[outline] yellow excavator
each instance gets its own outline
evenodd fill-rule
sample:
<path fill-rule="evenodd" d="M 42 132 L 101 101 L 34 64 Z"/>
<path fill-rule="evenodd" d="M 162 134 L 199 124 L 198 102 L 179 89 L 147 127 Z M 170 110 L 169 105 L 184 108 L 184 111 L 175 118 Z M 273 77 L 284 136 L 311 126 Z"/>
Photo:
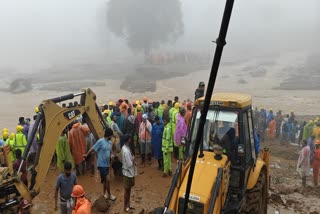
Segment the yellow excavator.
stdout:
<path fill-rule="evenodd" d="M 39 111 L 34 125 L 24 153 L 22 159 L 25 162 L 34 138 L 36 137 L 36 133 L 39 133 L 39 142 L 37 154 L 33 165 L 29 167 L 29 171 L 31 171 L 31 180 L 29 188 L 20 181 L 20 173 L 19 172 L 23 162 L 20 165 L 18 172 L 14 172 L 10 161 L 7 162 L 8 167 L 2 167 L 0 173 L 0 213 L 17 213 L 17 206 L 23 198 L 31 201 L 35 196 L 39 194 L 41 186 L 44 182 L 46 176 L 55 150 L 58 139 L 65 128 L 79 117 L 82 116 L 82 121 L 88 124 L 89 127 L 96 139 L 103 137 L 105 127 L 108 127 L 105 119 L 102 115 L 96 103 L 96 94 L 90 89 L 86 89 L 81 92 L 76 94 L 70 94 L 52 99 L 44 100 L 39 106 Z M 69 100 L 71 100 L 79 96 L 81 101 L 69 102 L 68 106 L 59 103 Z M 4 160 L 9 160 L 9 149 L 3 149 Z"/>
<path fill-rule="evenodd" d="M 268 148 L 260 150 L 259 141 L 254 129 L 252 107 L 252 100 L 251 95 L 235 93 L 213 93 L 216 79 L 227 32 L 232 11 L 234 0 L 226 0 L 225 8 L 219 35 L 216 41 L 217 46 L 214 57 L 206 93 L 204 97 L 196 99 L 193 110 L 193 114 L 187 137 L 182 138 L 181 142 L 184 146 L 184 160 L 179 160 L 177 168 L 172 180 L 170 188 L 163 207 L 156 208 L 153 213 L 200 214 L 237 213 L 260 214 L 267 214 L 269 176 L 269 166 L 270 152 Z"/>

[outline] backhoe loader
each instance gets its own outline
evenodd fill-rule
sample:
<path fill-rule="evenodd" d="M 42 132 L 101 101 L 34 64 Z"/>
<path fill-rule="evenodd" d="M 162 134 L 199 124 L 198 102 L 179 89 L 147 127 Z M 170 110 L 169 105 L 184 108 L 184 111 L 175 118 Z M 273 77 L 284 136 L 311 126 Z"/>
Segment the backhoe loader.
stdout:
<path fill-rule="evenodd" d="M 17 206 L 23 198 L 31 201 L 36 195 L 38 195 L 43 184 L 49 168 L 56 146 L 59 137 L 65 128 L 79 117 L 82 116 L 82 121 L 88 124 L 89 127 L 96 139 L 103 138 L 104 130 L 107 126 L 105 119 L 100 112 L 96 103 L 96 94 L 90 89 L 86 89 L 79 93 L 75 94 L 71 94 L 42 101 L 42 102 L 39 106 L 39 111 L 30 136 L 27 141 L 28 142 L 22 159 L 26 161 L 33 139 L 36 137 L 36 133 L 39 133 L 39 143 L 34 164 L 28 168 L 31 173 L 30 187 L 25 186 L 23 182 L 20 181 L 20 174 L 19 172 L 22 164 L 22 162 L 18 171 L 14 173 L 11 162 L 7 161 L 7 167 L 1 168 L 0 181 L 0 213 L 17 213 Z M 58 104 L 62 102 L 73 99 L 78 96 L 80 96 L 80 102 L 69 102 L 68 107 L 61 107 L 66 105 Z M 9 160 L 9 153 L 8 149 L 4 149 L 4 159 Z"/>
<path fill-rule="evenodd" d="M 205 97 L 199 98 L 195 101 L 191 125 L 186 138 L 180 139 L 184 146 L 184 159 L 179 162 L 163 207 L 156 208 L 154 213 L 199 214 L 237 213 L 260 214 L 267 214 L 267 208 L 269 177 L 269 164 L 270 152 L 267 147 L 260 151 L 258 140 L 254 130 L 252 108 L 252 99 L 250 95 L 233 93 L 213 93 L 223 49 L 232 11 L 234 0 L 226 0 L 219 36 L 216 41 L 216 48 Z"/>

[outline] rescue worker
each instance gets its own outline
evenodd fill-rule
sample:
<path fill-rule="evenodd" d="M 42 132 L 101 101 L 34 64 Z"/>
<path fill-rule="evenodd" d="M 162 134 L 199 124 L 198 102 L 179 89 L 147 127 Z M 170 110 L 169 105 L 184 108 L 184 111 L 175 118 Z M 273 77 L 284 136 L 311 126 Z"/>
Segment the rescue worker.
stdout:
<path fill-rule="evenodd" d="M 303 135 L 302 140 L 308 140 L 308 138 L 312 135 L 314 126 L 313 120 L 309 120 L 309 121 L 305 126 L 303 131 Z"/>
<path fill-rule="evenodd" d="M 115 196 L 111 194 L 110 189 L 110 179 L 108 175 L 109 173 L 110 164 L 110 160 L 114 157 L 113 151 L 114 149 L 111 140 L 112 135 L 113 137 L 113 132 L 111 128 L 106 128 L 104 133 L 104 137 L 99 139 L 89 150 L 86 154 L 82 156 L 86 158 L 93 150 L 96 152 L 97 156 L 97 166 L 99 170 L 100 174 L 101 182 L 103 185 L 103 195 L 105 199 L 109 199 L 113 201 L 117 199 Z"/>
<path fill-rule="evenodd" d="M 64 170 L 64 164 L 65 162 L 69 162 L 72 164 L 72 168 L 74 168 L 74 163 L 72 155 L 70 149 L 70 147 L 66 133 L 67 133 L 67 129 L 65 129 L 61 134 L 59 137 L 58 142 L 55 149 L 57 157 L 57 166 L 62 173 Z"/>
<path fill-rule="evenodd" d="M 57 181 L 55 188 L 54 200 L 55 202 L 55 209 L 57 212 L 58 208 L 58 192 L 60 196 L 60 214 L 71 214 L 72 208 L 72 201 L 71 196 L 74 185 L 77 185 L 77 179 L 76 175 L 72 172 L 72 165 L 70 162 L 66 161 L 64 164 L 64 173 L 62 173 L 58 176 Z"/>
<path fill-rule="evenodd" d="M 167 103 L 167 105 L 164 109 L 163 114 L 163 118 L 165 118 L 166 116 L 167 121 L 170 121 L 170 111 L 172 108 L 172 100 L 168 100 Z"/>
<path fill-rule="evenodd" d="M 104 112 L 103 112 L 106 118 L 107 123 L 110 128 L 111 126 L 111 121 L 112 121 L 110 116 L 111 112 L 110 110 L 104 110 Z"/>
<path fill-rule="evenodd" d="M 5 144 L 9 146 L 10 150 L 9 157 L 10 155 L 10 161 L 13 162 L 14 162 L 16 158 L 15 157 L 15 149 L 16 151 L 15 142 L 15 133 L 11 133 Z"/>
<path fill-rule="evenodd" d="M 310 164 L 310 155 L 311 153 L 310 148 L 307 144 L 307 141 L 304 140 L 303 143 L 303 147 L 300 153 L 297 165 L 297 170 L 299 173 L 302 179 L 302 186 L 305 187 L 306 185 L 306 180 L 309 174 Z"/>
<path fill-rule="evenodd" d="M 85 197 L 85 193 L 84 188 L 80 185 L 75 185 L 73 188 L 71 196 L 73 198 L 73 202 L 74 206 L 72 210 L 72 214 L 91 214 L 91 202 Z"/>
<path fill-rule="evenodd" d="M 142 105 L 141 105 L 145 113 L 146 112 L 147 112 L 149 106 L 147 97 L 143 97 L 143 100 Z"/>
<path fill-rule="evenodd" d="M 320 164 L 320 140 L 317 140 L 315 143 L 315 147 L 313 163 L 313 172 L 314 186 L 317 187 L 318 185 L 319 170 Z"/>
<path fill-rule="evenodd" d="M 68 137 L 71 151 L 75 165 L 77 177 L 78 176 L 80 175 L 80 166 L 83 176 L 85 173 L 85 162 L 82 155 L 85 154 L 86 150 L 86 144 L 85 133 L 82 131 L 80 122 L 78 120 L 73 124 Z"/>
<path fill-rule="evenodd" d="M 270 118 L 268 132 L 268 138 L 273 141 L 274 141 L 276 134 L 276 121 L 273 116 Z"/>
<path fill-rule="evenodd" d="M 155 113 L 156 115 L 160 117 L 160 120 L 162 120 L 163 116 L 163 112 L 165 107 L 164 104 L 165 106 L 165 101 L 163 100 L 162 99 L 161 103 L 157 102 L 157 107 Z"/>
<path fill-rule="evenodd" d="M 7 131 L 3 132 L 2 131 L 2 136 L 1 140 L 3 140 L 3 142 L 7 142 L 6 141 L 9 137 L 9 132 Z"/>
<path fill-rule="evenodd" d="M 115 106 L 114 102 L 111 101 L 108 103 L 110 112 L 110 118 L 113 112 L 114 112 L 114 108 Z"/>
<path fill-rule="evenodd" d="M 179 112 L 180 105 L 177 101 L 177 104 L 176 102 L 173 109 L 172 107 L 170 119 L 171 123 L 172 134 L 172 138 L 171 139 L 173 140 L 174 144 L 174 155 L 175 159 L 179 159 L 179 147 L 176 143 L 175 141 L 174 143 L 174 136 L 176 129 L 177 120 L 177 116 Z"/>
<path fill-rule="evenodd" d="M 151 143 L 152 145 L 155 158 L 158 162 L 158 169 L 161 170 L 163 166 L 163 162 L 162 147 L 161 142 L 162 144 L 162 135 L 163 137 L 164 126 L 162 122 L 161 121 L 159 116 L 156 116 L 155 118 L 155 122 L 152 127 L 152 132 Z"/>
<path fill-rule="evenodd" d="M 138 146 L 137 145 L 140 143 L 139 135 L 139 131 L 140 125 L 142 122 L 142 117 L 143 113 L 142 112 L 141 113 L 142 109 L 141 105 L 138 105 L 137 108 L 137 112 L 135 120 L 135 130 L 136 142 L 135 146 L 136 146 L 138 147 L 139 151 L 140 154 L 140 146 Z"/>
<path fill-rule="evenodd" d="M 135 177 L 137 174 L 135 165 L 134 157 L 129 146 L 131 144 L 132 138 L 130 135 L 124 135 L 124 145 L 122 148 L 122 157 L 123 163 L 122 170 L 124 185 L 124 212 L 130 212 L 130 210 L 134 209 L 130 204 L 131 189 L 135 184 Z"/>
<path fill-rule="evenodd" d="M 320 140 L 320 121 L 318 121 L 315 125 L 313 129 L 313 135 L 315 136 L 315 140 Z"/>
<path fill-rule="evenodd" d="M 141 154 L 141 165 L 145 165 L 145 156 L 147 153 L 148 162 L 149 160 L 149 166 L 151 163 L 151 151 L 152 153 L 151 144 L 151 138 L 152 126 L 150 122 L 149 123 L 147 114 L 143 114 L 142 119 L 142 123 L 140 124 L 139 131 L 140 148 Z"/>
<path fill-rule="evenodd" d="M 24 153 L 24 151 L 27 144 L 26 135 L 23 134 L 23 131 L 24 127 L 20 125 L 19 125 L 17 126 L 16 127 L 16 132 L 14 140 L 14 145 L 15 149 L 20 149 L 22 153 L 23 155 Z"/>
<path fill-rule="evenodd" d="M 187 126 L 185 122 L 184 115 L 185 117 L 186 110 L 183 108 L 181 108 L 177 116 L 177 122 L 176 129 L 174 135 L 174 136 L 175 147 L 178 147 L 178 159 L 181 160 L 183 159 L 183 146 L 185 145 L 182 145 L 181 140 L 182 137 L 186 137 L 187 135 Z"/>
<path fill-rule="evenodd" d="M 168 119 L 169 118 L 164 117 L 163 120 L 164 125 L 164 129 L 162 139 L 162 147 L 164 167 L 163 170 L 163 177 L 165 177 L 169 174 L 170 176 L 172 173 L 172 171 L 171 158 L 173 150 L 172 139 L 171 124 Z"/>

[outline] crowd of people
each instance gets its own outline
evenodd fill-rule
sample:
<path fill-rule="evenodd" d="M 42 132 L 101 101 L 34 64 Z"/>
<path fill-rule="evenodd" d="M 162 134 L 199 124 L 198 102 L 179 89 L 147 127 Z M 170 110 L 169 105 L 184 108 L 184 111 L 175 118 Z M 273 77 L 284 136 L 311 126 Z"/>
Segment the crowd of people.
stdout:
<path fill-rule="evenodd" d="M 290 143 L 297 144 L 302 147 L 297 164 L 297 169 L 302 179 L 302 185 L 306 187 L 307 178 L 310 173 L 310 168 L 312 169 L 313 179 L 314 186 L 318 186 L 318 182 L 320 162 L 320 121 L 318 117 L 313 120 L 306 121 L 302 121 L 298 122 L 295 115 L 293 110 L 291 110 L 290 114 L 283 114 L 281 110 L 277 111 L 275 116 L 271 107 L 268 112 L 262 107 L 261 109 L 255 108 L 254 115 L 254 119 L 255 127 L 260 137 L 262 143 L 267 139 L 273 142 L 277 141 L 284 145 L 288 146 Z"/>

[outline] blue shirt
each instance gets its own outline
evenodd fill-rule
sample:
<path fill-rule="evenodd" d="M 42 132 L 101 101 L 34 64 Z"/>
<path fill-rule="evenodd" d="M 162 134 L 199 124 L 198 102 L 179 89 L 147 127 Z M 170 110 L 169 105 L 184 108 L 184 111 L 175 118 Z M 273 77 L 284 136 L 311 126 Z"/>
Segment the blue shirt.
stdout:
<path fill-rule="evenodd" d="M 0 140 L 0 146 L 4 146 L 5 142 L 1 139 Z"/>
<path fill-rule="evenodd" d="M 67 200 L 71 198 L 71 196 L 73 189 L 74 185 L 78 184 L 77 183 L 77 178 L 75 174 L 73 173 L 72 172 L 68 178 L 67 178 L 64 173 L 61 173 L 58 177 L 58 179 L 56 185 L 56 190 L 59 190 L 60 188 L 60 198 L 64 199 L 62 200 Z"/>
<path fill-rule="evenodd" d="M 102 138 L 98 140 L 93 146 L 94 151 L 97 153 L 97 166 L 100 167 L 110 167 L 110 159 L 112 147 L 112 142 L 109 140 L 104 139 L 106 138 Z"/>

